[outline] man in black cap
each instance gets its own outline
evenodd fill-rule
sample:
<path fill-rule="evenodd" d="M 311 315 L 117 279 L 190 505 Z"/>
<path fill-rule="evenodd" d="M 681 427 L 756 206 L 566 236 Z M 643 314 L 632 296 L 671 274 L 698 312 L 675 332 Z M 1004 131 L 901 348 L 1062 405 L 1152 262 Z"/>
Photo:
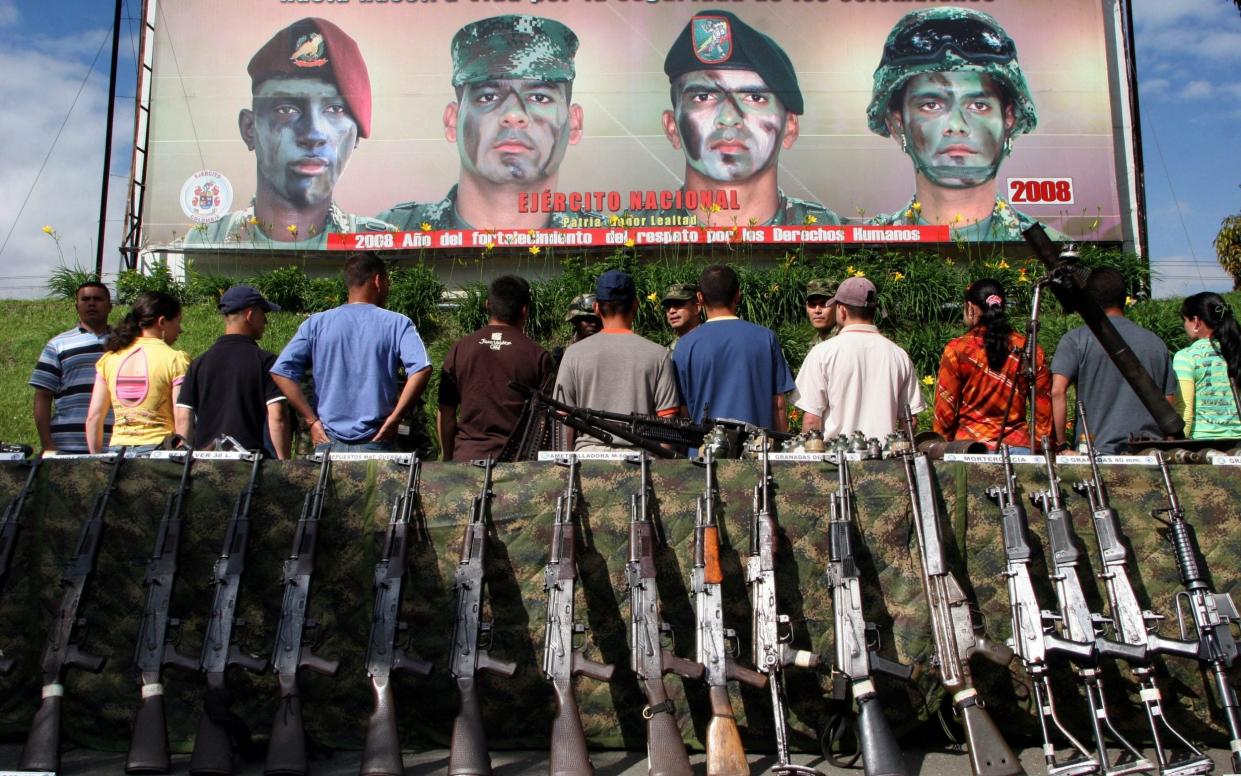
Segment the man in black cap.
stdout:
<path fill-rule="evenodd" d="M 291 428 L 285 417 L 286 398 L 271 379 L 270 370 L 277 356 L 257 346 L 265 330 L 268 312 L 279 311 L 280 307 L 266 299 L 251 286 L 239 285 L 228 289 L 221 297 L 218 307 L 225 320 L 225 333 L 205 352 L 190 364 L 176 402 L 176 427 L 179 434 L 188 440 L 195 449 L 210 449 L 229 438 L 248 450 L 267 449 L 282 459 L 290 458 Z M 268 441 L 263 438 L 266 426 Z"/>
<path fill-rule="evenodd" d="M 799 118 L 805 107 L 792 62 L 776 42 L 727 11 L 714 10 L 697 13 L 682 31 L 665 58 L 664 70 L 671 83 L 672 109 L 662 113 L 663 129 L 673 147 L 684 152 L 686 164 L 682 206 L 635 212 L 629 216 L 694 216 L 701 223 L 720 225 L 777 225 L 840 224 L 840 218 L 821 204 L 787 197 L 778 185 L 779 151 L 793 147 L 799 135 Z M 723 208 L 719 200 L 731 205 L 735 195 L 736 207 Z M 685 204 L 692 197 L 698 209 Z"/>

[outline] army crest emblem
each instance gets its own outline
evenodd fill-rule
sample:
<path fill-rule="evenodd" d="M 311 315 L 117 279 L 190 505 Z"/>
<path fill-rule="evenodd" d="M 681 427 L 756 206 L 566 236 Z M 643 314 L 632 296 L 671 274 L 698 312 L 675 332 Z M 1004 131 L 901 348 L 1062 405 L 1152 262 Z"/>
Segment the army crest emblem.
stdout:
<path fill-rule="evenodd" d="M 733 52 L 733 41 L 729 19 L 717 16 L 697 16 L 692 21 L 692 39 L 695 56 L 705 64 L 714 65 L 729 61 Z"/>
<path fill-rule="evenodd" d="M 189 177 L 183 185 L 180 196 L 180 204 L 185 215 L 192 221 L 198 224 L 206 224 L 219 220 L 232 205 L 232 188 L 227 178 L 220 173 L 212 170 L 201 170 Z"/>
<path fill-rule="evenodd" d="M 325 65 L 328 61 L 325 50 L 325 42 L 322 34 L 314 32 L 298 38 L 289 59 L 294 66 L 302 68 L 316 68 Z"/>

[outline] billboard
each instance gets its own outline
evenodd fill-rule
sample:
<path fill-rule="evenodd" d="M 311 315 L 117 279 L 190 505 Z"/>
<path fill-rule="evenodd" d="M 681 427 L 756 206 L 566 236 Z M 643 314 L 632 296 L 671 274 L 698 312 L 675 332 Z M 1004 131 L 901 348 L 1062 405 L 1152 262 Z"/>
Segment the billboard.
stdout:
<path fill-rule="evenodd" d="M 936 3 L 851 0 L 495 0 L 335 0 L 182 0 L 157 4 L 142 220 L 145 248 L 322 250 L 637 245 L 722 242 L 795 243 L 1010 242 L 1033 220 L 1080 242 L 1132 240 L 1132 185 L 1125 170 L 1131 140 L 1123 134 L 1125 88 L 1114 83 L 1111 3 L 1074 0 L 963 0 Z"/>

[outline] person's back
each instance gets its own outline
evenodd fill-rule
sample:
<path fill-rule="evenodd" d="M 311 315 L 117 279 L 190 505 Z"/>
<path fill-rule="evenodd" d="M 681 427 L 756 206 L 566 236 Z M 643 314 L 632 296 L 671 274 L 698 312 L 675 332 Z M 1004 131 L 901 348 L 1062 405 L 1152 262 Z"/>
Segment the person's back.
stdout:
<path fill-rule="evenodd" d="M 775 427 L 773 396 L 793 390 L 792 376 L 781 351 L 778 337 L 769 329 L 741 319 L 715 317 L 708 320 L 680 339 L 673 356 L 681 392 L 691 418 L 699 422 L 706 416 L 739 420 L 770 429 Z"/>

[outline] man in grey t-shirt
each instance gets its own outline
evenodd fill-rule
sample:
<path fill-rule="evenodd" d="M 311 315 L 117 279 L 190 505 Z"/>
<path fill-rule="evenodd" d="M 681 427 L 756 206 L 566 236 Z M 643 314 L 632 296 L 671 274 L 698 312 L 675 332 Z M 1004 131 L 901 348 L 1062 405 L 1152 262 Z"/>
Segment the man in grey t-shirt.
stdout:
<path fill-rule="evenodd" d="M 1127 441 L 1131 435 L 1161 438 L 1162 434 L 1155 420 L 1126 381 L 1088 327 L 1082 326 L 1065 333 L 1057 346 L 1051 366 L 1053 426 L 1057 444 L 1064 445 L 1066 435 L 1067 401 L 1066 396 L 1069 385 L 1076 385 L 1077 397 L 1085 406 L 1095 447 L 1102 453 L 1129 452 Z M 1168 401 L 1173 403 L 1176 391 L 1175 377 L 1167 345 L 1156 335 L 1123 317 L 1126 291 L 1124 276 L 1113 268 L 1098 268 L 1091 272 L 1086 284 L 1087 293 L 1099 304 L 1113 325 L 1158 386 L 1162 386 Z M 1075 420 L 1074 426 L 1079 437 L 1081 423 Z"/>

